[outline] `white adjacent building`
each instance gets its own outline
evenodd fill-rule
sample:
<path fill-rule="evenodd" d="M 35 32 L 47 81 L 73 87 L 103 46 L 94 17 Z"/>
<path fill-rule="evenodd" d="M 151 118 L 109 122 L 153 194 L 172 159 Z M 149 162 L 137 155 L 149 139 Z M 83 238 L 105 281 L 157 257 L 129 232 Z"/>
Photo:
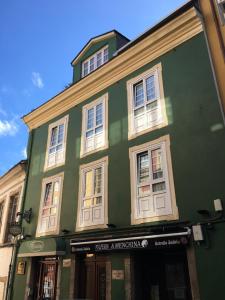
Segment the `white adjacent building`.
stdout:
<path fill-rule="evenodd" d="M 17 217 L 17 213 L 20 209 L 22 204 L 22 198 L 25 178 L 26 162 L 24 159 L 14 166 L 2 176 L 0 178 L 0 300 L 5 299 L 8 276 L 13 247 L 13 238 L 9 231 L 9 226 L 11 222 L 15 222 Z"/>

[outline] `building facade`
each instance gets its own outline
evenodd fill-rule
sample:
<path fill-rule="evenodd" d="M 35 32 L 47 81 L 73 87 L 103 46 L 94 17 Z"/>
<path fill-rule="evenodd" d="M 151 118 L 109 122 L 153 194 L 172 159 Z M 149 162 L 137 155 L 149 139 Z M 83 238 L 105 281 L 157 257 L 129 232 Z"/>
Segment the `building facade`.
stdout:
<path fill-rule="evenodd" d="M 26 166 L 26 161 L 21 161 L 13 167 L 6 173 L 0 177 L 0 299 L 2 300 L 6 299 L 6 292 L 9 272 L 14 244 L 14 240 L 13 237 L 9 231 L 9 227 L 11 223 L 16 221 L 17 217 L 16 215 L 20 210 L 22 203 L 22 197 L 24 185 Z"/>
<path fill-rule="evenodd" d="M 17 266 L 22 263 L 25 267 L 24 272 L 16 272 L 11 299 L 87 299 L 104 300 L 143 299 L 164 300 L 168 299 L 203 300 L 220 299 L 224 292 L 222 281 L 225 275 L 223 266 L 225 243 L 222 233 L 224 229 L 224 220 L 221 202 L 224 198 L 223 170 L 225 166 L 224 147 L 224 127 L 201 19 L 193 1 L 191 1 L 131 42 L 115 30 L 94 38 L 88 42 L 72 62 L 74 73 L 72 86 L 23 118 L 30 130 L 28 153 L 29 164 L 28 177 L 24 199 L 24 210 L 32 209 L 33 215 L 30 223 L 23 222 L 25 239 L 21 242 L 17 260 Z"/>

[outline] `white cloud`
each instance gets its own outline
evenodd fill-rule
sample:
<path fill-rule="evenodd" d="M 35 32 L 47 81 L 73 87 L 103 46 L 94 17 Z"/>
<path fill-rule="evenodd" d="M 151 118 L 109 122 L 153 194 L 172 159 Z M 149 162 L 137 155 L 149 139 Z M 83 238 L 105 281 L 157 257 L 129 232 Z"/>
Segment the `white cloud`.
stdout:
<path fill-rule="evenodd" d="M 9 136 L 7 135 L 14 136 L 18 131 L 18 126 L 15 122 L 14 120 L 6 121 L 8 120 L 0 120 L 0 136 Z"/>
<path fill-rule="evenodd" d="M 22 155 L 25 160 L 27 157 L 27 151 L 25 146 L 24 148 L 21 152 Z"/>
<path fill-rule="evenodd" d="M 35 86 L 41 89 L 42 88 L 44 87 L 44 84 L 42 79 L 40 73 L 36 72 L 32 72 L 32 81 L 34 85 Z"/>

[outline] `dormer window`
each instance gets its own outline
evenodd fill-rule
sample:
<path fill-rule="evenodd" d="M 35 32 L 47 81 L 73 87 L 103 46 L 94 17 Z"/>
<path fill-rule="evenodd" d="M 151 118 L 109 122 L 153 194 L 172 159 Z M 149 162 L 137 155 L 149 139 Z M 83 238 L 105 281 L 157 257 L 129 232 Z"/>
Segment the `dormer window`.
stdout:
<path fill-rule="evenodd" d="M 96 69 L 100 67 L 100 66 L 108 61 L 108 45 L 97 52 L 82 63 L 82 77 L 84 77 L 95 70 Z"/>

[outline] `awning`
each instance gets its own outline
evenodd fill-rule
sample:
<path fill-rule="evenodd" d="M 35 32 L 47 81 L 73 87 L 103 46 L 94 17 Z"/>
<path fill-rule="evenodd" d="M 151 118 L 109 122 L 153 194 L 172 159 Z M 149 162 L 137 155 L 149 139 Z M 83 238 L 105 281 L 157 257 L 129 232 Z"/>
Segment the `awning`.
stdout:
<path fill-rule="evenodd" d="M 59 238 L 46 238 L 48 239 L 32 240 L 26 241 L 22 241 L 19 249 L 18 256 L 19 257 L 24 257 L 43 256 L 57 256 L 64 255 L 65 253 L 65 242 L 63 239 Z"/>
<path fill-rule="evenodd" d="M 129 250 L 159 249 L 162 248 L 171 248 L 184 246 L 188 244 L 189 238 L 191 231 L 188 227 L 182 231 L 156 234 L 137 236 L 121 237 L 117 237 L 108 239 L 104 239 L 81 241 L 77 239 L 72 239 L 70 242 L 71 248 L 71 252 L 74 253 L 100 252 L 112 251 Z"/>

